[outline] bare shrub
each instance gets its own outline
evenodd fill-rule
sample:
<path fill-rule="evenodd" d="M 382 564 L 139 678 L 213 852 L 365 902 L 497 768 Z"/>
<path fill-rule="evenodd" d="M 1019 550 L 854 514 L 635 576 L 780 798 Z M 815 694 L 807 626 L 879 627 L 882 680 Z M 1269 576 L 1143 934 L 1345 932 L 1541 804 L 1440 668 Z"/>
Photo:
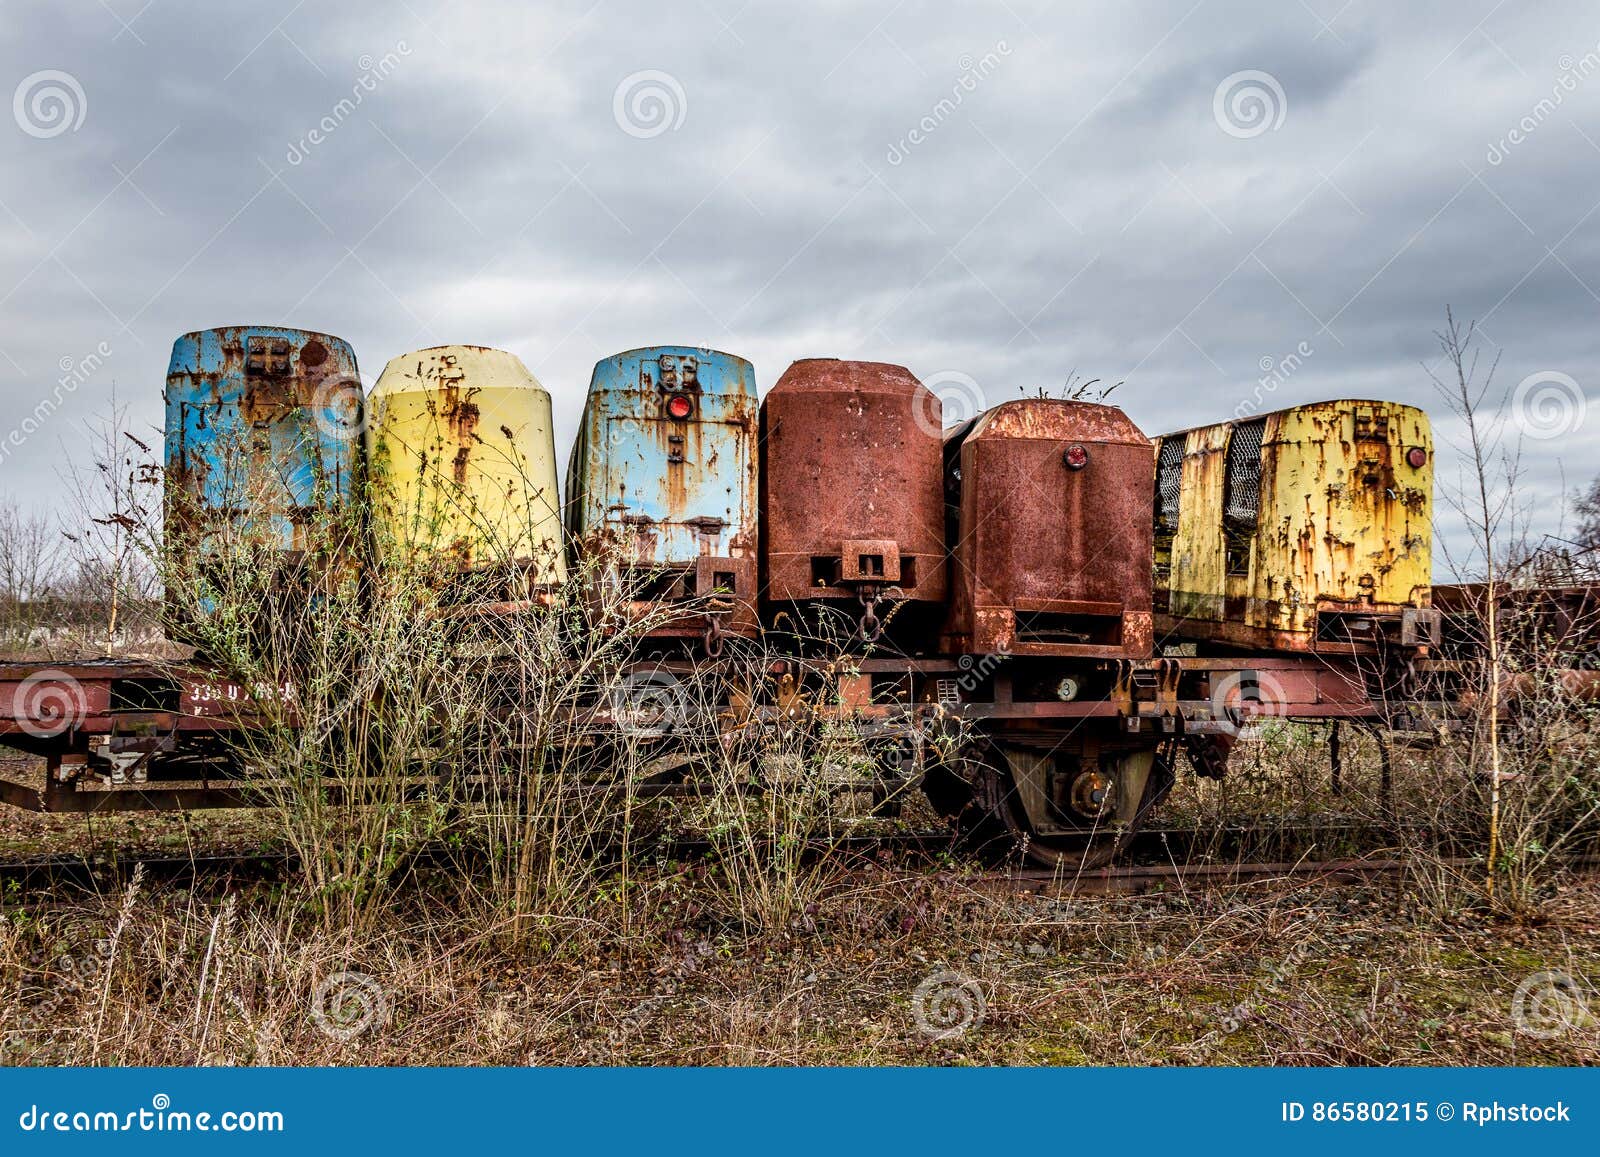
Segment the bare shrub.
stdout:
<path fill-rule="evenodd" d="M 0 497 L 0 648 L 15 654 L 40 650 L 48 641 L 49 629 L 59 622 L 64 540 L 49 519 L 36 513 L 23 511 L 8 498 Z"/>
<path fill-rule="evenodd" d="M 726 610 L 725 591 L 671 604 L 651 597 L 663 575 L 632 563 L 623 543 L 590 543 L 561 582 L 556 561 L 529 551 L 527 533 L 469 507 L 415 511 L 402 542 L 367 539 L 368 513 L 359 502 L 335 502 L 330 488 L 296 517 L 294 551 L 284 551 L 282 521 L 251 513 L 270 509 L 259 489 L 273 485 L 239 447 L 236 492 L 194 509 L 177 486 L 167 494 L 168 517 L 199 532 L 156 544 L 171 619 L 207 669 L 247 690 L 240 727 L 228 744 L 232 768 L 269 804 L 327 929 L 364 926 L 388 905 L 419 859 L 452 862 L 488 927 L 506 943 L 558 951 L 628 931 L 608 925 L 642 868 L 670 855 L 670 841 L 692 835 L 715 853 L 711 902 L 744 928 L 784 928 L 810 901 L 834 865 L 827 850 L 847 830 L 835 821 L 835 805 L 855 787 L 882 803 L 875 748 L 837 708 L 828 675 L 839 663 L 819 660 L 821 698 L 783 700 L 772 674 L 776 658 L 760 641 L 730 636 L 710 661 L 683 627 Z M 470 574 L 438 547 L 438 527 L 463 522 L 481 528 Z M 529 492 L 529 521 L 544 498 Z"/>
<path fill-rule="evenodd" d="M 160 640 L 158 613 L 161 573 L 155 561 L 160 555 L 163 473 L 154 449 L 127 427 L 126 410 L 114 401 L 107 416 L 84 423 L 91 450 L 88 465 L 72 464 L 65 473 L 66 504 L 72 522 L 64 535 L 67 543 L 65 572 L 61 580 L 61 602 L 70 608 L 62 645 L 74 652 L 110 655 L 153 648 Z"/>

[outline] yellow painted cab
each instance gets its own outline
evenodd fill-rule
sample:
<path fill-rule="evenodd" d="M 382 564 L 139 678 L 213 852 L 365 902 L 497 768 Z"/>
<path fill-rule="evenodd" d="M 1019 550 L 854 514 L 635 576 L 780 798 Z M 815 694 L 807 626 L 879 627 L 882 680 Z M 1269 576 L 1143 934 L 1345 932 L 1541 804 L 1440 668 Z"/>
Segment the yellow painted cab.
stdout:
<path fill-rule="evenodd" d="M 462 601 L 526 598 L 564 580 L 565 568 L 550 396 L 516 355 L 480 346 L 448 345 L 413 352 L 390 360 L 370 394 L 367 443 L 374 541 L 380 562 L 403 558 L 437 564 L 450 578 L 448 585 Z"/>
<path fill-rule="evenodd" d="M 1375 653 L 1389 646 L 1424 649 L 1438 640 L 1439 615 L 1431 609 L 1432 440 L 1429 419 L 1423 410 L 1394 402 L 1334 399 L 1165 435 L 1155 440 L 1155 624 L 1158 644 L 1192 641 L 1219 647 L 1350 654 Z"/>

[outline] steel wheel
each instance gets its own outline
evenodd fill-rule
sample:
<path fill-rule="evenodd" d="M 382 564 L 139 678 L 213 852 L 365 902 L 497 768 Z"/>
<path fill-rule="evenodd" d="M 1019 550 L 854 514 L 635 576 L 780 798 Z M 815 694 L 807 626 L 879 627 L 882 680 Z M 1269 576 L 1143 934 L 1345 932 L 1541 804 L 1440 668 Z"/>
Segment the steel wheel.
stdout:
<path fill-rule="evenodd" d="M 1111 758 L 1084 760 L 1075 753 L 1039 750 L 1010 744 L 991 745 L 979 793 L 989 814 L 1007 831 L 1013 848 L 1027 863 L 1057 871 L 1081 872 L 1106 866 L 1119 855 L 1174 782 L 1170 762 L 1155 751 L 1125 752 Z"/>

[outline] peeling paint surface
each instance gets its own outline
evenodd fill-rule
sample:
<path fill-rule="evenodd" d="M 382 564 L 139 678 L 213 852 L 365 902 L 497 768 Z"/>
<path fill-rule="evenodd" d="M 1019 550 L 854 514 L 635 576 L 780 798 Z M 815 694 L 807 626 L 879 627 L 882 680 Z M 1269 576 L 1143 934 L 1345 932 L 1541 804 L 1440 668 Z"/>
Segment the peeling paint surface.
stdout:
<path fill-rule="evenodd" d="M 566 526 L 579 550 L 607 542 L 619 545 L 628 561 L 638 566 L 691 567 L 703 556 L 749 560 L 753 575 L 758 533 L 757 395 L 754 369 L 748 361 L 729 354 L 692 347 L 664 346 L 632 350 L 597 363 L 568 469 Z M 688 407 L 681 419 L 670 411 L 674 404 Z"/>
<path fill-rule="evenodd" d="M 1156 512 L 1156 587 L 1161 629 L 1178 635 L 1275 648 L 1315 649 L 1331 615 L 1399 617 L 1404 608 L 1430 606 L 1433 449 L 1428 416 L 1418 408 L 1383 401 L 1335 400 L 1263 415 L 1255 521 L 1246 528 L 1224 515 L 1240 498 L 1229 494 L 1230 446 L 1246 423 L 1230 422 L 1167 435 L 1155 443 L 1158 465 L 1162 446 L 1181 439 L 1183 446 L 1177 513 L 1164 503 Z M 1413 467 L 1407 457 L 1420 450 L 1423 465 Z"/>
<path fill-rule="evenodd" d="M 349 345 L 338 338 L 302 330 L 263 326 L 218 328 L 185 334 L 174 343 L 165 390 L 165 460 L 169 485 L 168 532 L 171 541 L 205 550 L 208 537 L 224 524 L 247 525 L 250 535 L 291 554 L 304 548 L 305 528 L 319 508 L 331 508 L 351 498 L 360 463 L 363 398 L 355 357 Z"/>
<path fill-rule="evenodd" d="M 940 400 L 901 365 L 809 358 L 793 363 L 762 400 L 762 491 L 765 596 L 778 602 L 820 598 L 854 598 L 860 584 L 892 585 L 906 598 L 941 603 L 946 593 Z"/>
<path fill-rule="evenodd" d="M 1087 402 L 1031 398 L 1001 404 L 945 436 L 947 493 L 951 498 L 951 608 L 946 630 L 947 645 L 958 652 L 1122 658 L 1147 658 L 1151 649 L 1151 444 L 1120 408 Z"/>
<path fill-rule="evenodd" d="M 372 492 L 374 540 L 379 550 L 451 556 L 460 571 L 511 563 L 531 566 L 536 583 L 558 583 L 565 576 L 551 398 L 519 358 L 509 353 L 484 347 L 453 345 L 421 350 L 391 359 L 371 393 L 366 441 Z"/>

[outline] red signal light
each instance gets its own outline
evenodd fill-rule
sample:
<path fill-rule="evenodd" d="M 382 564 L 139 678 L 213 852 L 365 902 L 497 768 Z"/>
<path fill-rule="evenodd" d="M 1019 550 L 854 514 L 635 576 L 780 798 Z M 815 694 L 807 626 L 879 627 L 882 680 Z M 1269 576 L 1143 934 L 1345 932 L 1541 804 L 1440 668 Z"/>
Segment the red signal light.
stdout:
<path fill-rule="evenodd" d="M 1080 444 L 1072 444 L 1066 448 L 1063 454 L 1063 460 L 1068 469 L 1079 470 L 1086 466 L 1089 460 L 1089 454 L 1086 448 Z"/>
<path fill-rule="evenodd" d="M 676 420 L 683 420 L 689 418 L 693 411 L 693 403 L 688 396 L 681 394 L 674 394 L 667 401 L 667 412 L 670 417 Z"/>
<path fill-rule="evenodd" d="M 1421 447 L 1414 447 L 1408 450 L 1406 457 L 1407 462 L 1411 467 L 1419 469 L 1425 465 L 1427 461 L 1427 453 L 1425 449 Z"/>

